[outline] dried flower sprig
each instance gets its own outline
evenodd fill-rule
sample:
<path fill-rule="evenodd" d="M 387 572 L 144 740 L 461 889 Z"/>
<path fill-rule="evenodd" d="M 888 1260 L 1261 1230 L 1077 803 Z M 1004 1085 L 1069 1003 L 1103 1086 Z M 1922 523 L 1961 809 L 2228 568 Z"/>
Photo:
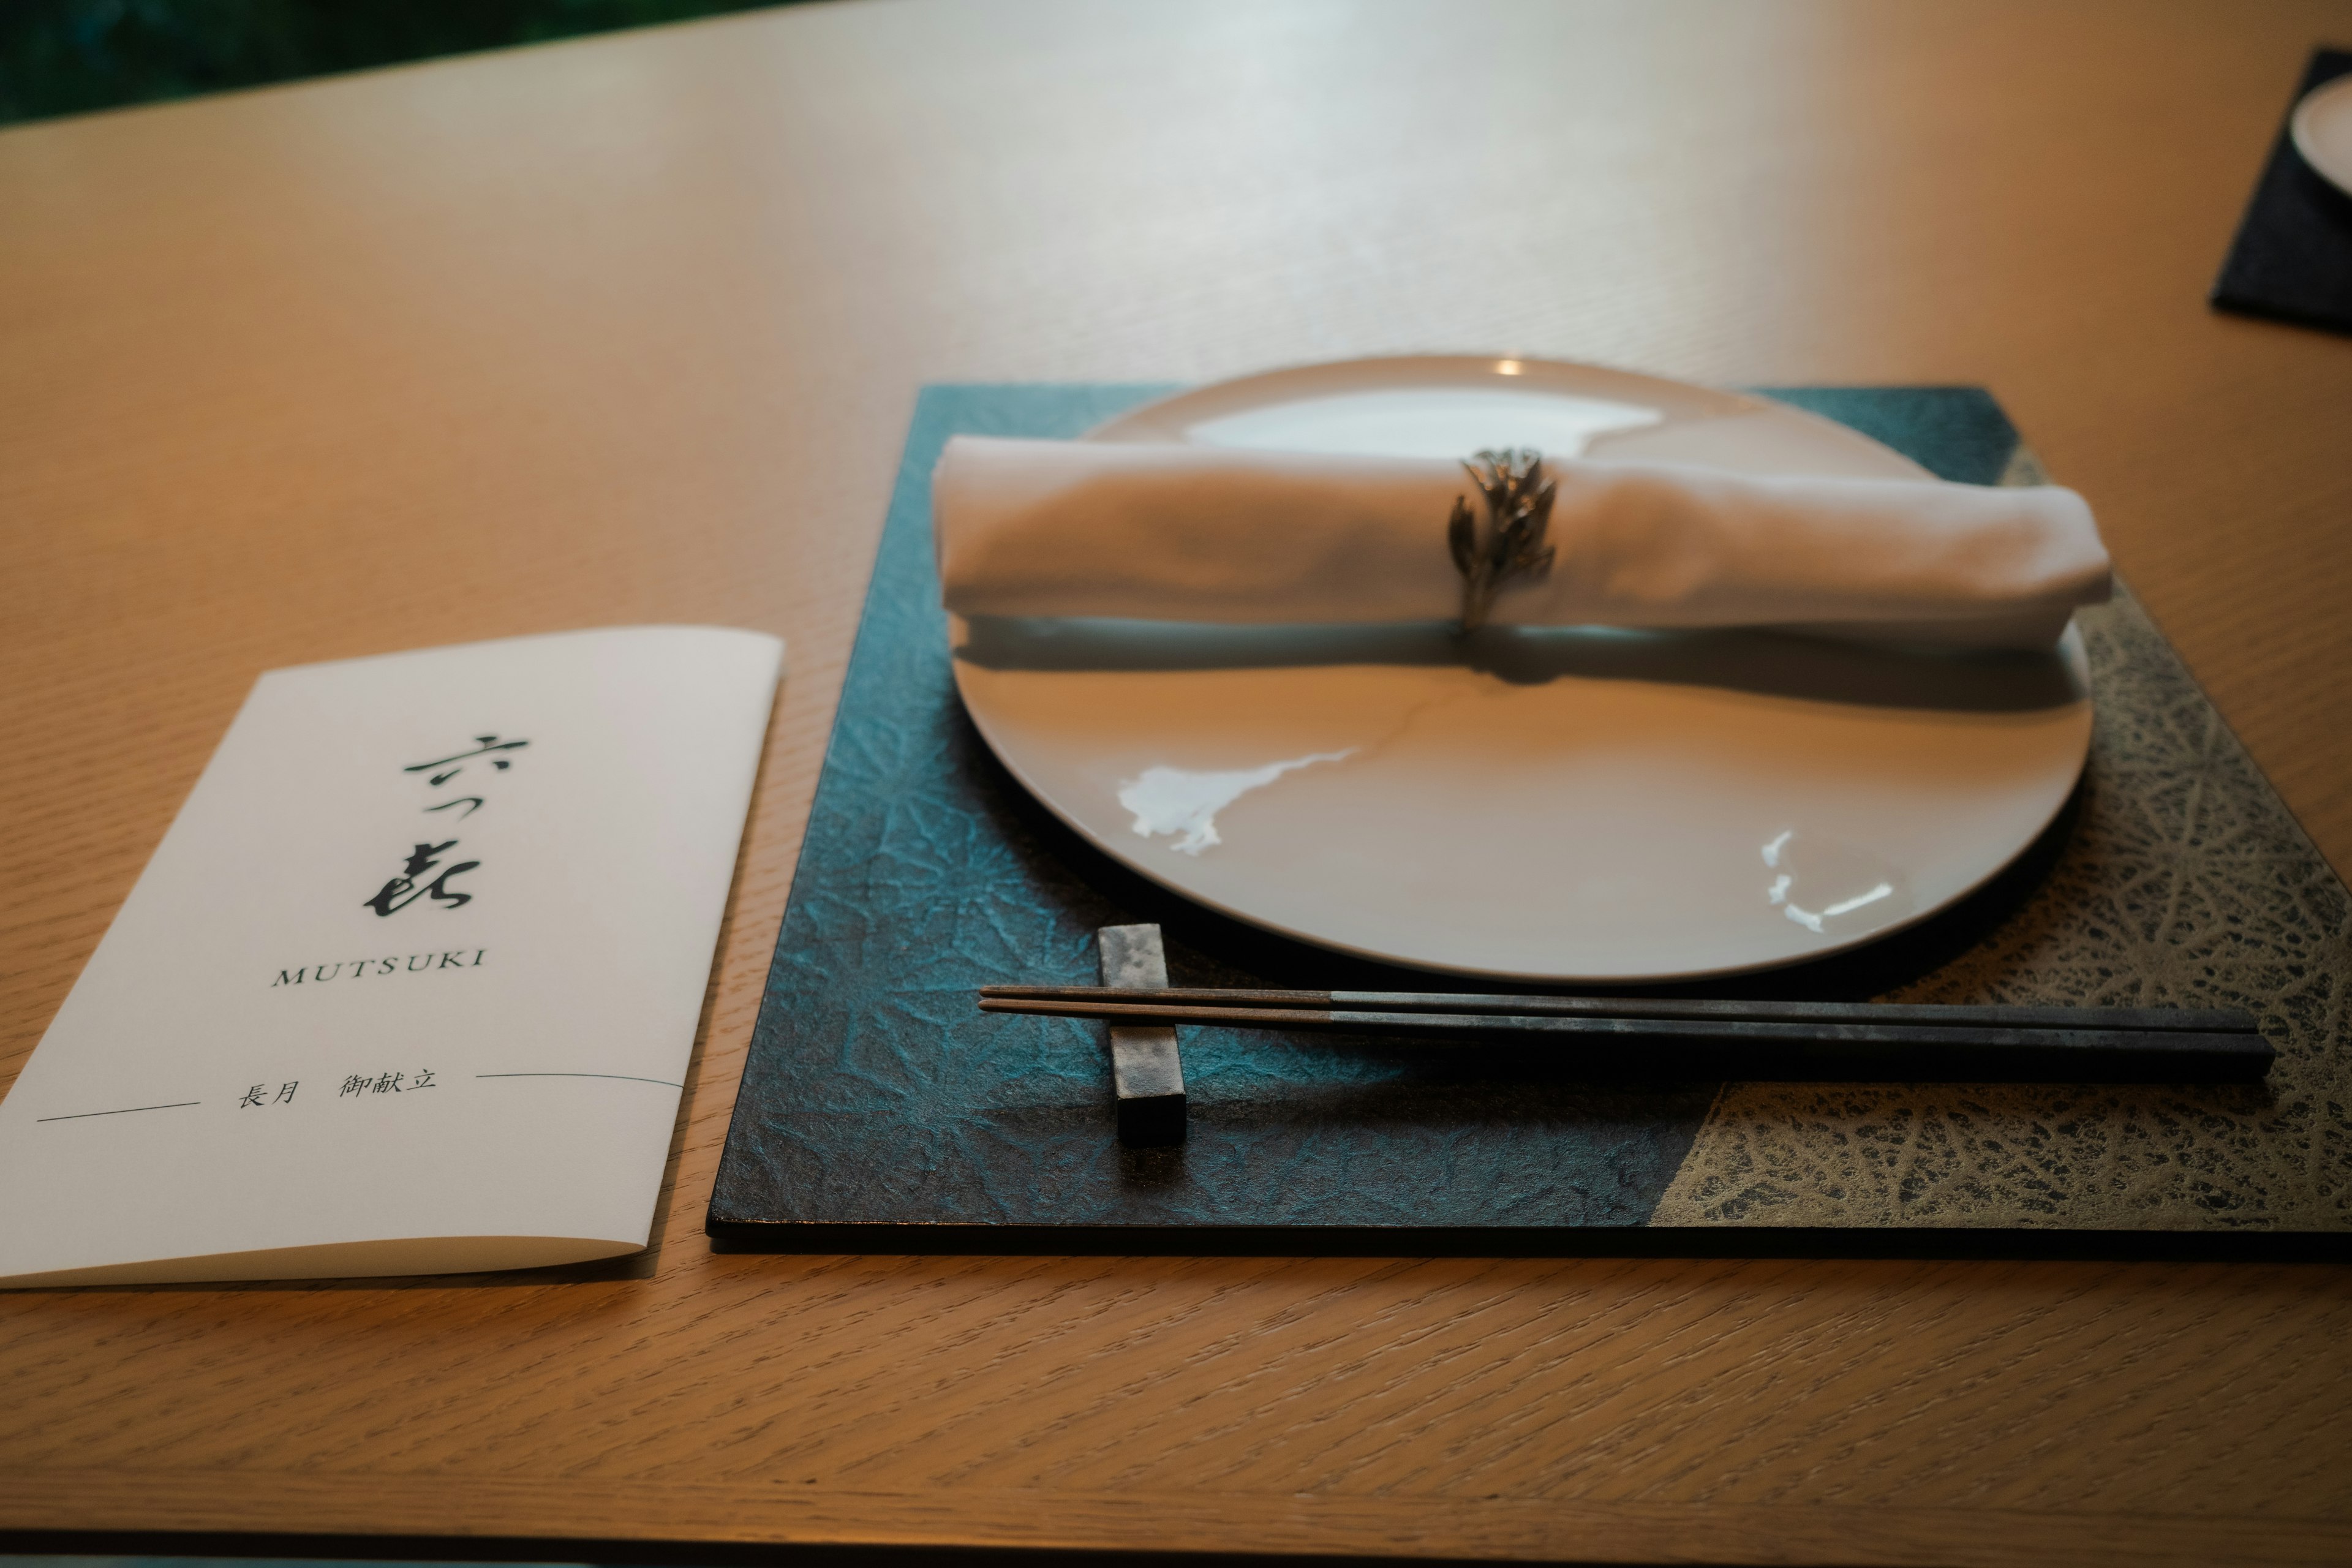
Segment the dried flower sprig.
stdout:
<path fill-rule="evenodd" d="M 1534 449 L 1482 450 L 1463 465 L 1482 493 L 1490 521 L 1481 536 L 1465 496 L 1455 498 L 1446 533 L 1452 557 L 1464 580 L 1461 628 L 1465 634 L 1485 625 L 1499 590 L 1516 578 L 1542 579 L 1554 563 L 1555 549 L 1544 542 L 1556 493 L 1556 481 L 1543 471 L 1541 454 Z"/>

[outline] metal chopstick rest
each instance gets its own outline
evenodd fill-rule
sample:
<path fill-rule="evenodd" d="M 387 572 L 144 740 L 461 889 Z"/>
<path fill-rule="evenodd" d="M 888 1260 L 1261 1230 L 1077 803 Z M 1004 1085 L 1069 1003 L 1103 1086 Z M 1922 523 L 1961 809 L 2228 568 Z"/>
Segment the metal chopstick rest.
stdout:
<path fill-rule="evenodd" d="M 1119 1142 L 1134 1147 L 1167 1146 L 1183 1142 L 1187 1126 L 1187 1106 L 1179 1047 L 1172 1026 L 1121 1026 L 1116 1023 L 1108 1031 L 1115 1089 Z M 1100 927 L 1097 931 L 1098 960 L 1105 987 L 1127 987 L 1117 994 L 1127 994 L 1133 989 L 1164 990 L 1167 976 L 1160 929 L 1156 923 Z"/>

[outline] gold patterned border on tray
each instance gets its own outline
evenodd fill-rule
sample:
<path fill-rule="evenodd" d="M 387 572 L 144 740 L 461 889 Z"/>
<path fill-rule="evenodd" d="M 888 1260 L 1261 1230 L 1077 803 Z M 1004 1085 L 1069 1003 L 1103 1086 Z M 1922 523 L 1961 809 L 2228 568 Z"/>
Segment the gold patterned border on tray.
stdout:
<path fill-rule="evenodd" d="M 1659 1226 L 1909 1227 L 2327 1231 L 2352 1228 L 2352 1057 L 2347 1047 L 2347 993 L 2352 986 L 2352 899 L 2135 599 L 2120 591 L 2113 603 L 2077 614 L 2089 654 L 2097 710 L 2075 827 L 2043 885 L 1987 940 L 1948 966 L 1892 994 L 1889 1000 L 2251 1007 L 2282 1054 L 2266 1084 L 2240 1089 L 2151 1086 L 1727 1084 L 1649 1222 Z M 2022 451 L 2003 482 L 2039 482 L 2040 468 Z"/>

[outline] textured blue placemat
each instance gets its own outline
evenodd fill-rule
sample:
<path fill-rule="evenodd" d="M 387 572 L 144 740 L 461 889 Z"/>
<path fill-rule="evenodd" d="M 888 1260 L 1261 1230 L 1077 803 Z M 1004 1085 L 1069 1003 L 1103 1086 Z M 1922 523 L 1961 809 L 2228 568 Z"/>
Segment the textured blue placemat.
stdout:
<path fill-rule="evenodd" d="M 1068 437 L 1164 389 L 1140 386 L 933 386 L 919 401 L 709 1215 L 709 1232 L 727 1246 L 865 1250 L 1780 1250 L 1869 1236 L 1909 1250 L 1966 1249 L 1964 1237 L 2063 1231 L 2062 1250 L 2137 1249 L 2147 1234 L 2340 1231 L 2346 1198 L 2310 1173 L 2342 1110 L 2343 891 L 2128 599 L 2084 617 L 2102 714 L 2088 790 L 2015 868 L 1954 910 L 1853 954 L 1714 988 L 1720 994 L 2256 1004 L 2281 1018 L 2283 1083 L 2301 1112 L 2256 1089 L 1590 1083 L 1538 1065 L 1316 1037 L 1186 1030 L 1190 1139 L 1181 1149 L 1125 1151 L 1116 1141 L 1108 1065 L 1094 1025 L 979 1014 L 973 989 L 1002 979 L 1092 984 L 1097 926 L 1153 920 L 1164 926 L 1174 984 L 1428 988 L 1431 978 L 1291 943 L 1190 905 L 1094 851 L 1030 800 L 979 741 L 955 697 L 929 539 L 928 475 L 951 432 Z M 1775 390 L 1769 394 L 1866 431 L 1953 480 L 1994 483 L 2027 459 L 1994 400 L 1969 387 Z M 2217 802 L 2233 811 L 2235 858 L 2205 871 L 2181 858 L 2210 828 Z M 2210 896 L 2249 882 L 2305 889 L 2293 908 Z M 2116 1140 L 2152 1151 L 2172 1177 L 2120 1173 Z M 2188 907 L 2230 926 L 2227 952 L 2179 921 Z"/>

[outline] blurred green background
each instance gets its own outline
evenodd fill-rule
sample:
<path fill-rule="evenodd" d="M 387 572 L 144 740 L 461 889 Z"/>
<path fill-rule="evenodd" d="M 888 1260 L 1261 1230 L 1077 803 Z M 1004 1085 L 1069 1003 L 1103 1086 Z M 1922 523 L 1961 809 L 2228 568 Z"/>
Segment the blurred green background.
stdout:
<path fill-rule="evenodd" d="M 0 0 L 0 123 L 68 113 L 613 29 L 756 8 L 772 0 Z"/>

